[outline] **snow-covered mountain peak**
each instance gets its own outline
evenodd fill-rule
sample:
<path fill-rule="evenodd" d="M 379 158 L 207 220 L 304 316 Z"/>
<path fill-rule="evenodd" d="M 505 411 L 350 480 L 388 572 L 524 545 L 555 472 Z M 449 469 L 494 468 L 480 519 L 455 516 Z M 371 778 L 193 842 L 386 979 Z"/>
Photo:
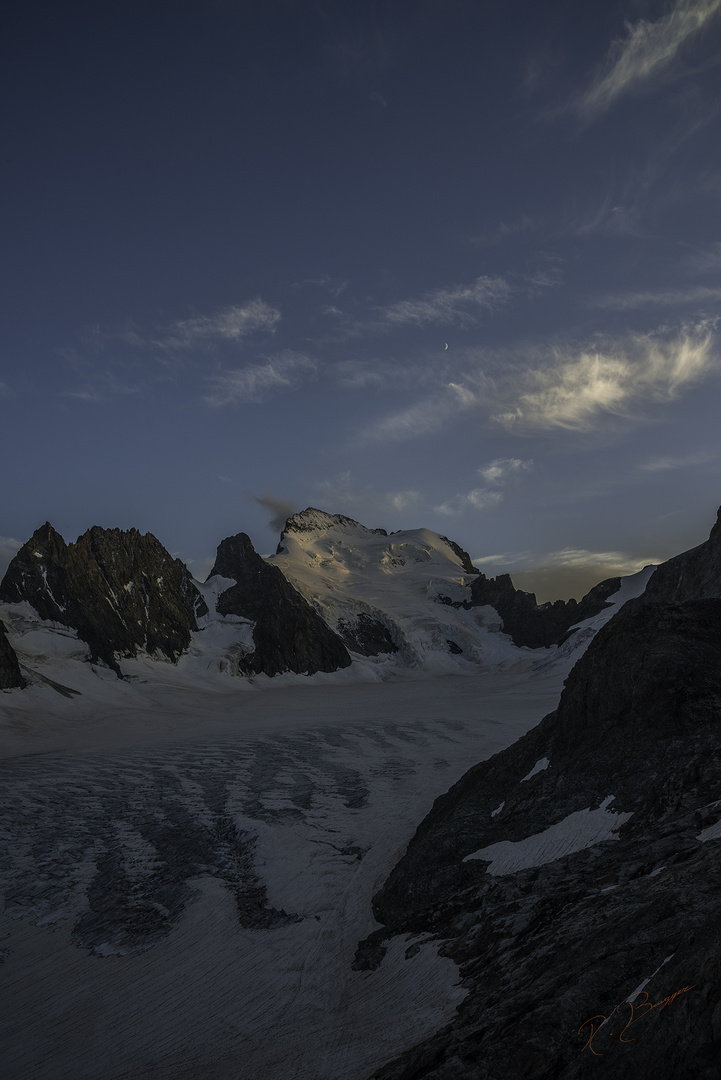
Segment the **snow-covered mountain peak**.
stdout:
<path fill-rule="evenodd" d="M 426 665 L 433 655 L 432 666 L 451 671 L 469 662 L 477 665 L 482 653 L 488 653 L 488 633 L 479 616 L 446 604 L 447 599 L 462 603 L 469 595 L 467 586 L 477 573 L 467 554 L 460 547 L 434 531 L 424 528 L 387 533 L 384 529 L 370 529 L 342 515 L 333 516 L 311 508 L 289 519 L 277 552 L 270 559 L 316 609 L 353 652 L 380 659 L 383 664 L 399 662 L 404 666 Z"/>
<path fill-rule="evenodd" d="M 437 577 L 449 583 L 465 584 L 465 577 L 474 572 L 467 555 L 456 545 L 431 530 L 425 529 L 403 530 L 389 534 L 383 529 L 370 529 L 342 515 L 332 516 L 319 511 L 310 510 L 289 519 L 276 555 L 271 558 L 291 579 L 303 580 L 312 593 L 324 584 L 336 587 L 352 578 L 356 587 L 363 588 L 366 584 L 373 593 L 380 584 L 378 575 L 403 575 L 409 587 L 420 586 L 425 590 L 430 577 Z M 293 523 L 303 518 L 299 526 Z"/>
<path fill-rule="evenodd" d="M 410 571 L 414 566 L 436 564 L 444 570 L 453 573 L 476 573 L 467 555 L 460 547 L 439 534 L 427 529 L 403 530 L 390 534 L 383 528 L 372 529 L 344 515 L 332 515 L 312 507 L 289 518 L 286 523 L 276 555 L 284 572 L 290 572 L 291 576 L 298 566 L 309 562 L 317 567 L 317 560 L 334 564 L 337 571 L 345 563 L 347 569 L 379 570 L 386 573 L 394 573 L 406 568 Z"/>
<path fill-rule="evenodd" d="M 353 519 L 341 514 L 333 515 L 313 507 L 309 507 L 305 510 L 295 514 L 288 518 L 281 536 L 280 547 L 288 534 L 295 534 L 339 532 L 346 534 L 357 534 L 361 536 L 373 535 L 388 536 L 385 529 L 370 529 Z"/>

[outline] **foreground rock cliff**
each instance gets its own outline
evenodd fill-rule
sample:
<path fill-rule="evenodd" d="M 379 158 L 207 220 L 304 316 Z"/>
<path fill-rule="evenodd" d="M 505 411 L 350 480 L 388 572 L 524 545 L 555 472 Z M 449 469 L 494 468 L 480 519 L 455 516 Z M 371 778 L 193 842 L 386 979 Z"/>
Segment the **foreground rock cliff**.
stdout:
<path fill-rule="evenodd" d="M 721 1078 L 721 929 L 718 918 L 721 865 L 721 516 L 705 544 L 663 565 L 654 574 L 644 595 L 627 603 L 601 631 L 572 671 L 557 710 L 511 748 L 472 769 L 435 805 L 374 902 L 375 917 L 385 926 L 360 945 L 355 964 L 362 969 L 382 962 L 385 938 L 401 933 L 431 935 L 446 942 L 441 949 L 457 962 L 468 995 L 451 1026 L 374 1075 L 380 1080 L 503 1080 L 518 1077 L 551 1080 L 591 1076 L 685 1080 Z"/>
<path fill-rule="evenodd" d="M 183 562 L 172 557 L 152 534 L 141 535 L 137 530 L 91 528 L 69 546 L 49 523 L 38 529 L 13 559 L 0 585 L 0 601 L 7 603 L 29 602 L 42 618 L 73 628 L 89 647 L 91 659 L 100 660 L 121 674 L 117 657 L 134 657 L 140 650 L 175 661 L 189 644 L 191 632 L 197 629 L 197 618 L 207 613 L 207 607 Z"/>

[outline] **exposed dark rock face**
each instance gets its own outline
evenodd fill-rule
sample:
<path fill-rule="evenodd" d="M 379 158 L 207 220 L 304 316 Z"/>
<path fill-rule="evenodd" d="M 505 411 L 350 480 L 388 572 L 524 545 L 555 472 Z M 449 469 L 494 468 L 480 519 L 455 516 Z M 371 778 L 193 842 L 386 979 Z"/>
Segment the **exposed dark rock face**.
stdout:
<path fill-rule="evenodd" d="M 22 676 L 16 654 L 7 638 L 5 625 L 0 620 L 0 689 L 24 688 L 26 684 Z"/>
<path fill-rule="evenodd" d="M 235 615 L 254 622 L 253 637 L 255 650 L 238 660 L 239 673 L 250 675 L 261 673 L 271 676 L 287 671 L 310 674 L 320 671 L 331 672 L 351 665 L 351 659 L 342 641 L 329 628 L 308 603 L 290 584 L 277 567 L 269 565 L 256 553 L 248 536 L 242 532 L 224 540 L 218 548 L 216 561 L 209 578 L 218 575 L 234 580 L 236 584 L 219 595 L 216 609 L 220 615 Z"/>
<path fill-rule="evenodd" d="M 76 629 L 78 636 L 90 646 L 91 658 L 103 661 L 121 675 L 116 657 L 133 657 L 141 650 L 161 654 L 175 662 L 189 644 L 191 632 L 197 629 L 197 617 L 207 613 L 207 607 L 182 561 L 173 558 L 152 534 L 94 527 L 69 546 L 49 523 L 38 529 L 13 559 L 0 586 L 0 600 L 10 603 L 28 601 L 41 617 Z"/>
<path fill-rule="evenodd" d="M 452 1025 L 375 1075 L 384 1080 L 516 1080 L 571 1080 L 592 1075 L 624 1080 L 645 1076 L 670 1080 L 717 1080 L 721 1075 L 721 926 L 717 915 L 721 884 L 721 836 L 698 838 L 721 819 L 721 531 L 717 525 L 707 543 L 657 569 L 653 589 L 625 606 L 604 627 L 572 671 L 557 709 L 512 747 L 470 770 L 433 808 L 374 902 L 375 916 L 386 925 L 358 947 L 357 967 L 377 966 L 390 934 L 428 932 L 445 941 L 443 951 L 457 962 L 469 993 Z M 493 868 L 493 857 L 542 832 L 549 861 L 557 834 L 549 829 L 586 809 L 598 812 L 610 795 L 615 798 L 606 813 L 618 814 L 615 836 L 544 863 L 540 845 L 524 869 Z M 464 863 L 467 856 L 504 841 L 504 848 Z M 647 979 L 634 1003 L 625 1001 Z"/>
<path fill-rule="evenodd" d="M 601 612 L 607 606 L 607 598 L 617 591 L 620 586 L 620 578 L 608 579 L 598 584 L 578 602 L 573 599 L 537 605 L 535 594 L 515 589 L 510 576 L 506 574 L 489 579 L 481 573 L 471 584 L 471 600 L 463 605 L 468 608 L 488 605 L 496 609 L 503 622 L 503 631 L 511 637 L 515 645 L 539 648 L 561 643 L 566 639 L 570 627 Z"/>
<path fill-rule="evenodd" d="M 339 619 L 337 626 L 338 633 L 347 648 L 366 656 L 374 656 L 399 652 L 398 647 L 395 643 L 387 626 L 382 622 L 365 613 L 360 613 L 354 620 Z"/>
<path fill-rule="evenodd" d="M 47 521 L 18 552 L 12 560 L 0 585 L 0 600 L 10 603 L 29 601 L 42 619 L 66 623 L 66 567 L 68 559 L 68 548 L 63 538 Z"/>
<path fill-rule="evenodd" d="M 477 575 L 481 573 L 473 564 L 468 553 L 455 542 L 444 536 L 440 538 L 447 544 L 460 560 L 465 573 Z"/>
<path fill-rule="evenodd" d="M 708 540 L 699 546 L 669 560 L 656 569 L 650 579 L 643 596 L 645 602 L 685 600 L 712 597 L 721 595 L 721 509 L 719 509 L 716 522 L 712 529 Z"/>

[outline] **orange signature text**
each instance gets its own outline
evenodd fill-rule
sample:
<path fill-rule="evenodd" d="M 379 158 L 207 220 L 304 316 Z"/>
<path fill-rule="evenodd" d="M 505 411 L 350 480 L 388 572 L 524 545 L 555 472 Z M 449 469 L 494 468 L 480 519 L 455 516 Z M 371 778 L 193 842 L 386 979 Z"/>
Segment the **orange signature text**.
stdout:
<path fill-rule="evenodd" d="M 616 1006 L 615 1010 L 608 1015 L 598 1014 L 585 1021 L 578 1030 L 578 1035 L 583 1034 L 588 1036 L 581 1052 L 588 1050 L 595 1056 L 604 1056 L 594 1046 L 594 1039 L 598 1038 L 602 1031 L 606 1036 L 615 1037 L 619 1026 L 623 1025 L 618 1033 L 619 1042 L 626 1043 L 635 1041 L 635 1037 L 626 1036 L 631 1027 L 657 1010 L 660 1012 L 671 1004 L 678 997 L 694 988 L 697 984 L 681 987 L 681 989 L 655 1003 L 650 1001 L 648 993 L 644 991 L 630 996 Z"/>

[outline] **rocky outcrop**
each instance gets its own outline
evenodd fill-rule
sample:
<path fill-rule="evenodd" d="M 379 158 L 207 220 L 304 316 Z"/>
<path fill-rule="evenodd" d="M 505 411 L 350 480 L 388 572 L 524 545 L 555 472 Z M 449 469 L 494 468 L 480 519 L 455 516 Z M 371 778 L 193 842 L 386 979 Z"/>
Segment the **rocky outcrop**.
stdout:
<path fill-rule="evenodd" d="M 374 1075 L 385 1080 L 516 1080 L 574 1080 L 594 1074 L 625 1080 L 642 1076 L 686 1080 L 721 1078 L 721 932 L 717 916 L 721 885 L 721 571 L 718 523 L 708 543 L 659 567 L 646 594 L 627 603 L 600 631 L 571 673 L 557 709 L 511 748 L 474 767 L 434 806 L 374 902 L 374 915 L 385 926 L 360 945 L 355 966 L 372 968 L 382 961 L 386 938 L 399 933 L 433 934 L 457 963 L 468 994 L 451 1026 Z"/>
<path fill-rule="evenodd" d="M 176 661 L 189 644 L 191 632 L 197 629 L 197 618 L 208 610 L 185 565 L 172 557 L 152 534 L 93 527 L 69 546 L 48 522 L 16 553 L 0 585 L 0 600 L 9 603 L 28 601 L 41 617 L 73 628 L 90 647 L 91 659 L 103 661 L 120 675 L 117 657 L 133 657 L 141 650 Z"/>
<path fill-rule="evenodd" d="M 26 684 L 21 673 L 17 657 L 6 635 L 6 627 L 0 620 L 0 689 L 24 688 Z"/>
<path fill-rule="evenodd" d="M 658 601 L 681 601 L 719 596 L 721 592 L 721 507 L 708 540 L 702 544 L 665 562 L 656 569 L 650 579 L 644 594 L 644 602 L 651 603 Z"/>
<path fill-rule="evenodd" d="M 219 594 L 217 602 L 217 612 L 222 615 L 233 615 L 253 621 L 254 651 L 238 659 L 238 673 L 249 675 L 262 673 L 272 676 L 286 671 L 309 674 L 334 671 L 351 665 L 351 659 L 343 643 L 276 567 L 268 564 L 256 553 L 248 536 L 242 532 L 224 540 L 218 548 L 216 560 L 208 580 L 218 575 L 233 580 L 237 583 Z"/>
<path fill-rule="evenodd" d="M 447 544 L 460 560 L 463 570 L 468 574 L 478 575 L 481 572 L 474 566 L 468 553 L 454 541 L 445 536 L 441 535 L 441 539 Z"/>
<path fill-rule="evenodd" d="M 606 600 L 620 588 L 620 578 L 608 579 L 597 585 L 578 602 L 574 599 L 552 603 L 537 604 L 535 594 L 515 589 L 510 576 L 505 574 L 489 579 L 482 573 L 470 583 L 471 599 L 462 606 L 469 608 L 488 605 L 497 611 L 503 623 L 503 632 L 511 637 L 515 645 L 537 648 L 561 644 L 568 636 L 570 627 L 601 612 L 607 605 Z"/>
<path fill-rule="evenodd" d="M 377 656 L 383 654 L 390 654 L 398 652 L 399 648 L 393 640 L 390 630 L 384 623 L 368 614 L 362 612 L 353 618 L 339 619 L 337 625 L 337 631 L 347 648 L 365 656 Z"/>

